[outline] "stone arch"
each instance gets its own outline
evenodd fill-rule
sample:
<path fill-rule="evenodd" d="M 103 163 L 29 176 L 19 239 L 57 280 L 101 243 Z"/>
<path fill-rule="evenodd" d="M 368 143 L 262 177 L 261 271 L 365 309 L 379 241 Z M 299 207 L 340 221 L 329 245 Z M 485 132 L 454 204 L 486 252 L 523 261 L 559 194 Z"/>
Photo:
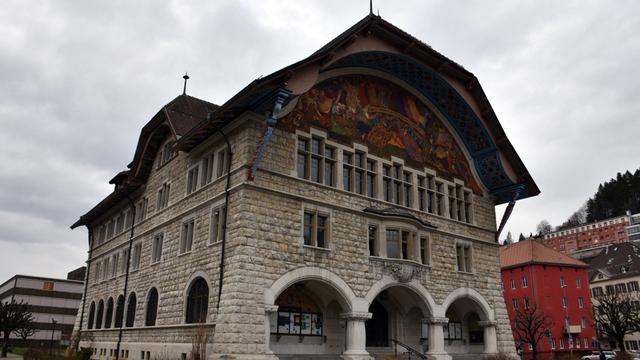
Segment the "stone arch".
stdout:
<path fill-rule="evenodd" d="M 459 299 L 468 299 L 474 302 L 478 307 L 481 311 L 480 315 L 481 319 L 487 321 L 491 321 L 495 320 L 495 315 L 494 311 L 489 304 L 480 293 L 473 289 L 465 287 L 461 287 L 454 290 L 446 297 L 441 306 L 441 310 L 442 312 L 438 315 L 444 317 L 448 308 L 453 304 L 453 302 Z"/>
<path fill-rule="evenodd" d="M 207 304 L 208 311 L 207 312 L 207 319 L 212 312 L 208 310 L 212 308 L 209 303 L 211 301 L 211 297 L 213 289 L 214 289 L 208 275 L 204 271 L 200 270 L 195 270 L 190 276 L 185 284 L 185 287 L 183 291 L 183 299 L 182 322 L 186 324 L 188 303 L 189 297 L 189 293 L 196 280 L 200 279 L 200 278 L 204 280 L 209 290 L 209 294 Z"/>
<path fill-rule="evenodd" d="M 388 276 L 383 276 L 383 278 L 374 284 L 367 293 L 364 299 L 363 305 L 366 306 L 359 311 L 368 311 L 369 307 L 374 300 L 382 291 L 395 286 L 402 287 L 412 290 L 423 302 L 421 309 L 425 315 L 433 315 L 437 310 L 437 305 L 428 290 L 415 279 L 410 282 L 402 283 Z"/>
<path fill-rule="evenodd" d="M 301 281 L 308 280 L 312 280 L 317 281 L 330 287 L 336 291 L 340 296 L 337 300 L 345 311 L 354 311 L 354 302 L 357 298 L 355 294 L 348 284 L 336 274 L 326 269 L 315 267 L 303 267 L 289 271 L 273 282 L 271 286 L 265 290 L 264 297 L 265 305 L 274 305 L 277 298 L 282 292 L 294 284 Z"/>

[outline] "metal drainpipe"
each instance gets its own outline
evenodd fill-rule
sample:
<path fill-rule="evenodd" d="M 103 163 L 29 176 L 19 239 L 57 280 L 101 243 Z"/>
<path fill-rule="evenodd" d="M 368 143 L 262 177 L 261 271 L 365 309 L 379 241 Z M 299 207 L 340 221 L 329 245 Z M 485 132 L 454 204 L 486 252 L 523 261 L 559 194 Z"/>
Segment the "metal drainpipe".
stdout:
<path fill-rule="evenodd" d="M 228 207 L 229 203 L 229 191 L 231 176 L 230 170 L 232 161 L 232 150 L 230 142 L 225 134 L 221 129 L 216 130 L 221 134 L 226 143 L 227 147 L 228 157 L 228 161 L 226 165 L 226 170 L 227 174 L 225 190 L 225 207 L 223 219 L 222 239 L 221 250 L 219 273 L 219 282 L 218 295 L 216 307 L 216 317 L 218 314 L 219 307 L 220 305 L 222 288 L 223 284 L 224 268 L 225 255 L 226 243 L 227 221 L 229 209 Z"/>
<path fill-rule="evenodd" d="M 88 253 L 87 266 L 85 275 L 83 295 L 82 305 L 80 317 L 80 321 L 78 331 L 78 341 L 74 345 L 74 351 L 78 351 L 80 340 L 80 335 L 82 330 L 86 301 L 87 289 L 90 270 L 91 261 L 93 246 L 93 236 L 92 229 L 90 225 L 86 225 L 88 231 L 89 249 Z"/>
<path fill-rule="evenodd" d="M 127 258 L 127 263 L 125 277 L 125 281 L 123 294 L 124 302 L 123 307 L 122 316 L 118 333 L 118 338 L 116 352 L 116 360 L 119 360 L 120 356 L 120 349 L 122 336 L 123 326 L 125 323 L 124 314 L 125 316 L 125 309 L 127 306 L 127 292 L 129 277 L 130 266 L 132 251 L 132 243 L 134 234 L 135 222 L 136 216 L 135 205 L 129 196 L 125 195 L 128 201 L 130 202 L 132 210 L 132 224 L 131 226 L 129 244 Z M 117 311 L 117 299 L 116 301 L 116 313 Z"/>

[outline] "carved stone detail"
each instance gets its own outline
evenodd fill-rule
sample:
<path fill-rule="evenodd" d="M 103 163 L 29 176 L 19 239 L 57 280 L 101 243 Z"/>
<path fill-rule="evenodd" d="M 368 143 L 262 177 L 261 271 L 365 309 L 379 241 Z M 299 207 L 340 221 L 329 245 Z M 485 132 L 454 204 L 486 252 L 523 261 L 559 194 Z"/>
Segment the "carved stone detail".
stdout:
<path fill-rule="evenodd" d="M 386 271 L 393 277 L 397 280 L 402 283 L 406 283 L 411 281 L 415 277 L 420 276 L 424 272 L 423 268 L 410 263 L 385 262 L 383 266 Z"/>

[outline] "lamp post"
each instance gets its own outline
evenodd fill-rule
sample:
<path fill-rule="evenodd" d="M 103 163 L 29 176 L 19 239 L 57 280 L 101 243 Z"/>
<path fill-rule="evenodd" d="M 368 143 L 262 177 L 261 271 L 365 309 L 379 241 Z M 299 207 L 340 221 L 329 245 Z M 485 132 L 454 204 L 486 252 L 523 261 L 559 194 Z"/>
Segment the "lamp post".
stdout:
<path fill-rule="evenodd" d="M 566 288 L 567 286 L 563 279 L 563 284 L 561 284 L 561 287 L 563 291 L 563 306 L 565 314 L 565 329 L 568 335 L 568 340 L 569 340 L 568 344 L 569 346 L 570 354 L 573 355 L 573 339 L 572 335 L 570 331 L 570 324 L 568 310 L 568 300 L 566 294 Z"/>

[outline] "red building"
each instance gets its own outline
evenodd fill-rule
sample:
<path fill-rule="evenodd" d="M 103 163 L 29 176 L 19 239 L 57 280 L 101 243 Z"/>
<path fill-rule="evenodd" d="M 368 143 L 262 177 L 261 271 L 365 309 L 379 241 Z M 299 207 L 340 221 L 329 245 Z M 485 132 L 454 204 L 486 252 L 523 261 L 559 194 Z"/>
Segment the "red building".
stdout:
<path fill-rule="evenodd" d="M 629 224 L 629 215 L 624 215 L 592 223 L 577 226 L 560 230 L 544 235 L 543 240 L 544 245 L 562 253 L 571 255 L 577 251 L 599 247 L 627 241 L 628 239 L 626 228 Z"/>
<path fill-rule="evenodd" d="M 500 255 L 503 291 L 512 327 L 515 321 L 515 309 L 522 306 L 530 306 L 535 303 L 547 315 L 553 320 L 553 325 L 549 329 L 549 336 L 544 338 L 538 345 L 538 359 L 552 359 L 554 354 L 570 352 L 579 353 L 589 353 L 594 349 L 593 344 L 596 334 L 591 313 L 592 308 L 586 263 L 560 253 L 533 240 L 525 240 L 520 242 L 500 248 Z M 530 358 L 531 349 L 526 343 L 522 347 L 525 360 Z M 518 344 L 518 336 L 514 333 L 514 338 Z"/>

